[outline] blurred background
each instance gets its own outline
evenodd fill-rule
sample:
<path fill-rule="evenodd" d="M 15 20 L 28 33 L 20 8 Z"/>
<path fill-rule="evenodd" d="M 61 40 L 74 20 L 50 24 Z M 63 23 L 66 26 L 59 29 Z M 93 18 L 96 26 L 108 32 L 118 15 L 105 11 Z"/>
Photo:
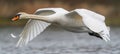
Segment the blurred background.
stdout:
<path fill-rule="evenodd" d="M 0 54 L 120 54 L 120 18 L 120 0 L 0 0 Z M 12 17 L 13 17 L 17 14 L 15 13 L 21 12 L 34 13 L 37 9 L 42 8 L 49 8 L 52 7 L 57 7 L 66 9 L 70 11 L 75 9 L 82 8 L 88 9 L 94 11 L 103 15 L 106 17 L 106 21 L 105 21 L 107 25 L 111 27 L 110 33 L 111 37 L 110 36 L 111 41 L 106 42 L 98 38 L 91 36 L 86 33 L 74 33 L 63 30 L 60 27 L 59 30 L 53 30 L 45 29 L 49 31 L 45 31 L 30 42 L 29 42 L 27 46 L 23 47 L 17 48 L 15 46 L 19 38 L 20 37 L 18 37 L 22 30 L 24 26 L 27 21 L 28 20 L 22 20 L 14 21 L 16 22 L 11 21 Z M 10 35 L 12 32 L 18 38 L 12 38 Z"/>
<path fill-rule="evenodd" d="M 58 7 L 63 8 L 69 10 L 73 10 L 77 8 L 83 8 L 91 10 L 99 13 L 105 16 L 106 17 L 106 21 L 107 25 L 114 26 L 120 26 L 120 0 L 73 0 L 75 1 L 71 0 L 0 0 L 0 26 L 22 26 L 24 25 L 26 21 L 22 20 L 22 21 L 20 20 L 19 22 L 15 22 L 15 23 L 10 20 L 15 14 L 22 11 L 25 12 L 30 13 L 34 13 L 37 9 L 42 8 Z"/>

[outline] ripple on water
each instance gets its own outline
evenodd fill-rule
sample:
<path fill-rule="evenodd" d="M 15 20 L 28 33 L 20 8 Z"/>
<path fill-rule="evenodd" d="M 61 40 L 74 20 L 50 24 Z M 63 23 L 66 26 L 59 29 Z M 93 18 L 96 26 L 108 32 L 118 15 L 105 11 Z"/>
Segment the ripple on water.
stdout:
<path fill-rule="evenodd" d="M 52 34 L 48 36 L 42 36 L 44 35 L 39 36 L 29 43 L 28 46 L 23 47 L 19 48 L 16 48 L 15 45 L 16 41 L 17 43 L 18 38 L 15 39 L 9 36 L 11 33 L 15 33 L 13 34 L 17 35 L 21 32 L 22 28 L 14 28 L 10 27 L 12 28 L 4 28 L 0 29 L 0 53 L 3 54 L 120 54 L 120 28 L 112 28 L 111 31 L 111 41 L 107 43 L 95 37 L 92 37 L 85 33 L 79 34 L 80 35 L 71 34 L 71 32 L 63 32 L 65 33 L 61 35 L 61 33 L 59 34 L 58 32 L 57 35 L 53 35 L 52 32 L 48 34 Z M 74 37 L 75 36 L 77 37 Z"/>

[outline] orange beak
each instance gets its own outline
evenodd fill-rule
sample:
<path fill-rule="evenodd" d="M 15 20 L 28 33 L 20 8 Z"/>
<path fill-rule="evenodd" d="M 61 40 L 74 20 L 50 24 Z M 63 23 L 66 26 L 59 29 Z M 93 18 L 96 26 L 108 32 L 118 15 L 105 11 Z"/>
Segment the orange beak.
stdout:
<path fill-rule="evenodd" d="M 16 16 L 12 18 L 12 21 L 17 21 L 19 18 L 20 14 L 17 14 Z"/>

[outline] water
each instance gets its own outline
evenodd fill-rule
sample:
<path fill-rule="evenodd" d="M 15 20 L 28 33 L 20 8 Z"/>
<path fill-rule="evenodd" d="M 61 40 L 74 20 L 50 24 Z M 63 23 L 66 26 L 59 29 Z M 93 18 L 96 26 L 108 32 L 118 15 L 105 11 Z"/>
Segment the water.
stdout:
<path fill-rule="evenodd" d="M 57 29 L 56 32 L 52 31 L 48 29 L 48 31 L 44 31 L 41 35 L 37 36 L 37 38 L 33 39 L 27 46 L 21 47 L 19 48 L 15 47 L 15 45 L 19 37 L 17 35 L 17 38 L 15 39 L 10 36 L 11 33 L 15 33 L 13 34 L 18 35 L 22 30 L 22 28 L 20 27 L 11 27 L 7 28 L 8 27 L 4 28 L 1 28 L 0 31 L 0 54 L 120 54 L 120 28 L 111 28 L 111 41 L 106 43 L 106 42 L 98 38 L 90 36 L 86 33 L 81 33 L 81 34 L 69 32 L 62 30 L 58 31 Z"/>

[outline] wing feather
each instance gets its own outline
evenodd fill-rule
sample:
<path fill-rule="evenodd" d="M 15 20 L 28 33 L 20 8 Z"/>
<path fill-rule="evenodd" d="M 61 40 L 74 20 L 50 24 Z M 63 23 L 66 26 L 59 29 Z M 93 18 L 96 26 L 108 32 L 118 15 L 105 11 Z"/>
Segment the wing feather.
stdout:
<path fill-rule="evenodd" d="M 76 9 L 75 12 L 77 12 L 81 17 L 82 15 L 83 20 L 82 18 L 84 24 L 92 31 L 97 33 L 104 39 L 102 40 L 109 41 L 110 40 L 109 36 L 110 37 L 109 31 L 104 21 L 102 21 L 101 22 L 100 17 L 98 21 L 97 17 L 98 17 L 102 16 L 89 10 L 83 9 Z M 102 17 L 101 19 L 103 19 Z M 87 11 L 88 11 L 88 12 L 87 13 Z M 90 12 L 91 12 L 91 13 L 90 14 Z M 95 15 L 95 16 L 94 17 L 94 15 Z"/>
<path fill-rule="evenodd" d="M 39 34 L 45 29 L 47 29 L 45 28 L 51 24 L 37 20 L 32 20 L 28 21 L 28 22 L 20 35 L 20 38 L 16 46 L 21 46 L 25 45 Z"/>
<path fill-rule="evenodd" d="M 105 21 L 105 17 L 102 15 L 92 11 L 85 9 L 75 9 L 78 10 L 85 12 L 84 13 L 89 15 L 93 17 L 93 18 L 101 21 Z"/>

